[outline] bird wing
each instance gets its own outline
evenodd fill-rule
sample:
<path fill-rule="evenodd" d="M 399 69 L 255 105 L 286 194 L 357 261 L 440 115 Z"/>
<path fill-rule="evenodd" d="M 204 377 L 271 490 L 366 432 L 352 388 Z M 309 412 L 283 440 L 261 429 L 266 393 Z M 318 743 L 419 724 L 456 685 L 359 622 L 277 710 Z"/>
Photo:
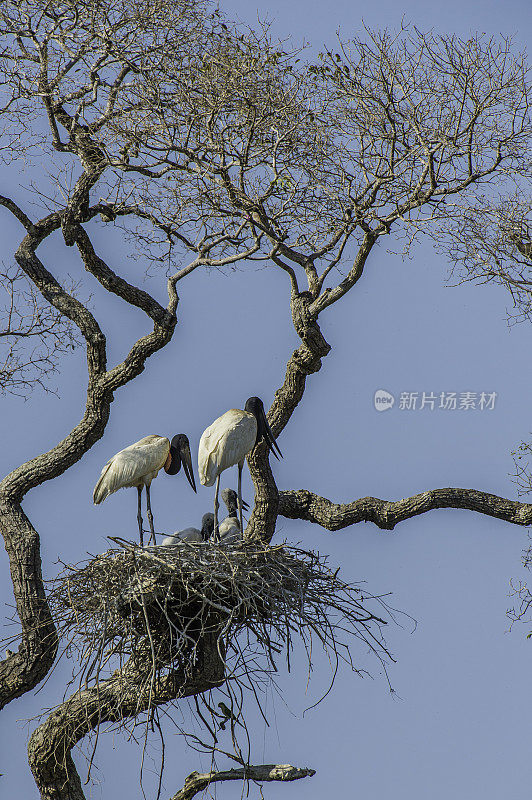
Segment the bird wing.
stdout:
<path fill-rule="evenodd" d="M 168 547 L 169 546 L 174 546 L 178 544 L 178 540 L 175 536 L 171 535 L 172 536 L 165 537 L 162 542 L 162 546 Z"/>
<path fill-rule="evenodd" d="M 199 529 L 191 527 L 176 532 L 172 535 L 167 537 L 163 540 L 162 545 L 167 546 L 179 545 L 185 542 L 203 542 L 203 538 Z"/>
<path fill-rule="evenodd" d="M 237 409 L 230 409 L 212 423 L 203 433 L 199 443 L 198 460 L 198 470 L 201 484 L 207 486 L 212 486 L 218 475 L 226 469 L 242 461 L 255 444 L 257 430 L 257 424 L 254 416 L 248 412 Z"/>
<path fill-rule="evenodd" d="M 150 483 L 164 464 L 168 456 L 170 445 L 169 440 L 165 437 L 150 435 L 129 446 L 116 454 L 109 460 L 102 470 L 100 477 L 94 489 L 93 500 L 95 504 L 99 504 L 111 494 L 121 488 L 142 485 L 146 483 Z"/>

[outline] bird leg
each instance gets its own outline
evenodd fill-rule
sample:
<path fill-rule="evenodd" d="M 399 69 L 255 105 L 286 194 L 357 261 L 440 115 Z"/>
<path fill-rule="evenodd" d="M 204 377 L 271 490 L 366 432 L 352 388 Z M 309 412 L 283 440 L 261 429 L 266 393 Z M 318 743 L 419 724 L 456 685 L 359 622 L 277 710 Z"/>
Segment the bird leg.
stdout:
<path fill-rule="evenodd" d="M 219 500 L 218 500 L 220 481 L 220 474 L 218 474 L 216 481 L 215 495 L 214 506 L 214 538 L 217 542 L 218 538 L 218 520 Z"/>
<path fill-rule="evenodd" d="M 150 485 L 146 483 L 147 507 L 147 515 L 151 533 L 149 541 L 149 544 L 152 543 L 155 545 L 156 543 L 153 517 L 151 509 L 150 496 Z"/>
<path fill-rule="evenodd" d="M 141 510 L 141 501 L 142 485 L 137 486 L 138 496 L 138 510 L 137 519 L 139 527 L 140 542 L 141 548 L 143 545 L 143 524 Z"/>
<path fill-rule="evenodd" d="M 238 504 L 240 527 L 240 534 L 243 539 L 243 522 L 242 499 L 241 485 L 242 477 L 243 461 L 238 464 Z"/>

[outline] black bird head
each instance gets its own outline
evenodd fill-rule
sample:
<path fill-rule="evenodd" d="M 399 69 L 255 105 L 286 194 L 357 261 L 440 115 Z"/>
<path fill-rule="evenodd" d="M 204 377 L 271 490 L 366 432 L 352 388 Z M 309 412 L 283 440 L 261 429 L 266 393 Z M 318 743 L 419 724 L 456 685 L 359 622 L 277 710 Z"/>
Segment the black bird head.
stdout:
<path fill-rule="evenodd" d="M 257 436 L 255 446 L 260 440 L 263 437 L 270 451 L 277 459 L 282 458 L 282 454 L 276 443 L 275 439 L 268 423 L 264 409 L 263 403 L 261 399 L 257 397 L 251 397 L 246 402 L 245 407 L 245 411 L 252 413 L 255 417 L 257 421 Z"/>
<path fill-rule="evenodd" d="M 224 502 L 227 508 L 229 516 L 236 516 L 236 513 L 238 505 L 238 501 L 237 492 L 231 488 L 227 488 L 222 490 L 221 495 Z M 242 499 L 242 507 L 245 511 L 249 509 L 249 505 Z"/>
<path fill-rule="evenodd" d="M 207 541 L 212 535 L 214 531 L 214 513 L 205 513 L 202 518 L 202 523 L 201 534 L 204 541 Z"/>
<path fill-rule="evenodd" d="M 188 480 L 192 488 L 196 493 L 196 488 L 194 476 L 189 442 L 188 437 L 184 434 L 177 434 L 171 439 L 170 452 L 171 460 L 169 466 L 164 468 L 168 475 L 174 475 L 178 473 L 182 465 Z"/>

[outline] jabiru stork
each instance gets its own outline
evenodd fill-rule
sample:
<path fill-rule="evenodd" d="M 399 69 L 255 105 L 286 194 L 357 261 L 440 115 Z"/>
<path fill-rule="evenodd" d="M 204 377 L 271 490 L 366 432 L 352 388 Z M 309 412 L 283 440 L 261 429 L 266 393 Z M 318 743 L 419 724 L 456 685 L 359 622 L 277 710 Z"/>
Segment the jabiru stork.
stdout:
<path fill-rule="evenodd" d="M 215 520 L 214 525 L 215 537 L 218 531 L 219 486 L 221 473 L 234 465 L 238 465 L 238 500 L 240 528 L 243 529 L 242 512 L 241 480 L 243 465 L 246 457 L 263 437 L 270 451 L 278 460 L 282 455 L 269 426 L 261 398 L 251 397 L 246 402 L 244 410 L 238 409 L 230 409 L 214 421 L 202 434 L 199 445 L 198 458 L 198 468 L 201 485 L 211 486 L 216 482 L 214 509 Z"/>
<path fill-rule="evenodd" d="M 93 493 L 93 500 L 95 505 L 102 503 L 109 495 L 122 488 L 136 487 L 138 492 L 138 510 L 137 519 L 139 526 L 140 542 L 143 546 L 143 525 L 141 509 L 141 500 L 142 488 L 146 487 L 147 513 L 151 533 L 149 541 L 155 543 L 155 534 L 150 499 L 150 486 L 152 481 L 158 474 L 162 467 L 168 475 L 175 475 L 180 471 L 181 465 L 192 488 L 196 492 L 189 441 L 185 434 L 177 434 L 171 439 L 157 435 L 150 435 L 145 437 L 115 454 L 104 466 Z"/>

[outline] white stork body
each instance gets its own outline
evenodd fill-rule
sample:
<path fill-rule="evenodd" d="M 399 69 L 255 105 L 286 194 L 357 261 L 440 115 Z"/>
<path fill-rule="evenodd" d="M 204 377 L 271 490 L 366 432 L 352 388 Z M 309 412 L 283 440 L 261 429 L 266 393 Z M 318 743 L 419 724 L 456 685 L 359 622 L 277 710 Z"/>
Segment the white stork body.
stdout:
<path fill-rule="evenodd" d="M 215 521 L 214 526 L 215 538 L 218 531 L 218 500 L 220 476 L 222 472 L 234 465 L 238 465 L 238 493 L 241 498 L 241 475 L 244 461 L 246 456 L 254 447 L 257 437 L 257 421 L 254 415 L 248 411 L 237 409 L 230 409 L 214 421 L 202 434 L 199 445 L 198 458 L 198 467 L 200 482 L 206 486 L 211 486 L 216 482 L 214 509 Z"/>
<path fill-rule="evenodd" d="M 200 481 L 204 486 L 213 486 L 219 475 L 225 470 L 244 461 L 246 456 L 254 446 L 257 436 L 257 422 L 253 414 L 239 409 L 230 409 L 213 422 L 203 433 L 200 439 L 198 457 L 198 466 Z"/>
<path fill-rule="evenodd" d="M 218 533 L 218 500 L 220 477 L 221 473 L 234 465 L 238 465 L 238 496 L 240 528 L 243 529 L 242 513 L 241 476 L 245 458 L 253 449 L 256 443 L 263 437 L 270 451 L 276 455 L 275 448 L 281 455 L 267 421 L 262 401 L 257 396 L 246 400 L 245 409 L 230 409 L 214 421 L 202 434 L 199 445 L 198 458 L 198 470 L 202 485 L 211 486 L 216 482 L 214 509 L 214 535 Z"/>
<path fill-rule="evenodd" d="M 155 534 L 150 499 L 150 485 L 163 467 L 168 474 L 177 474 L 182 464 L 190 484 L 196 492 L 194 480 L 188 440 L 184 434 L 176 434 L 170 443 L 168 438 L 157 435 L 149 435 L 120 451 L 107 462 L 94 489 L 93 500 L 95 505 L 102 503 L 108 496 L 121 488 L 136 487 L 138 492 L 138 519 L 141 546 L 143 542 L 141 504 L 142 487 L 146 487 L 147 507 L 147 514 L 151 532 L 151 539 L 155 544 Z"/>
<path fill-rule="evenodd" d="M 97 505 L 104 501 L 108 496 L 121 488 L 149 486 L 166 462 L 170 451 L 170 442 L 168 438 L 156 435 L 149 435 L 115 454 L 104 466 L 93 493 L 93 501 Z"/>

